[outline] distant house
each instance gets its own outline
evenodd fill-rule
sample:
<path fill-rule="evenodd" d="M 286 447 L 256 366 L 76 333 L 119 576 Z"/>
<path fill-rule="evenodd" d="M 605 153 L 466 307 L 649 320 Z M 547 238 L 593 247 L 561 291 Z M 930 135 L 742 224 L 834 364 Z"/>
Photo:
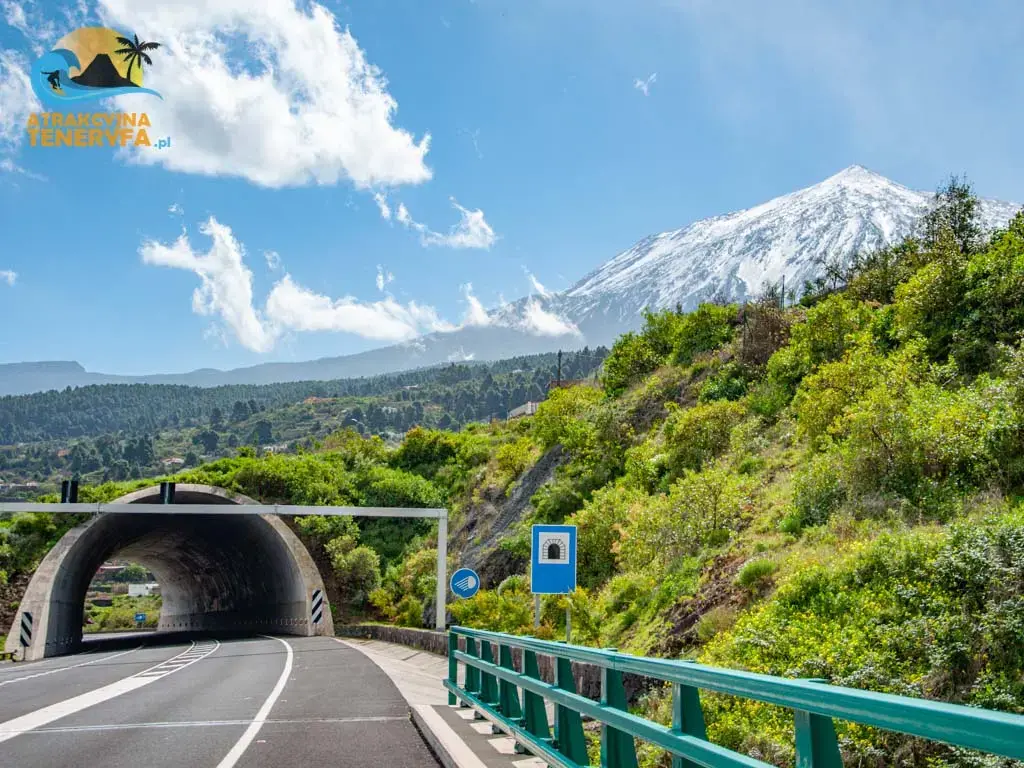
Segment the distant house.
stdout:
<path fill-rule="evenodd" d="M 128 597 L 139 597 L 159 594 L 159 584 L 155 582 L 150 583 L 142 583 L 128 584 Z"/>
<path fill-rule="evenodd" d="M 162 463 L 168 466 L 180 466 L 184 465 L 185 461 L 182 457 L 171 457 L 170 458 L 164 459 Z"/>
<path fill-rule="evenodd" d="M 536 414 L 539 402 L 530 401 L 509 411 L 507 416 L 507 420 L 510 420 L 521 417 Z"/>

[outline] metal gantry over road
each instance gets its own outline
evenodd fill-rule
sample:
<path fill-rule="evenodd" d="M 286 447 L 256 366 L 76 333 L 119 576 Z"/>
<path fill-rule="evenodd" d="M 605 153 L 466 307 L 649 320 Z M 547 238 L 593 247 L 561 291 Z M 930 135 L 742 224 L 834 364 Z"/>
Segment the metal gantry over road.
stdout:
<path fill-rule="evenodd" d="M 188 516 L 202 515 L 235 516 L 311 516 L 381 517 L 438 520 L 437 573 L 435 628 L 445 630 L 448 582 L 447 571 L 448 509 L 442 508 L 361 507 L 268 504 L 204 503 L 175 504 L 175 483 L 162 483 L 160 488 L 161 503 L 111 503 L 66 501 L 58 503 L 22 502 L 0 502 L 0 513 L 43 512 L 55 514 L 128 515 L 165 515 Z M 65 484 L 63 497 L 77 497 L 77 486 Z"/>

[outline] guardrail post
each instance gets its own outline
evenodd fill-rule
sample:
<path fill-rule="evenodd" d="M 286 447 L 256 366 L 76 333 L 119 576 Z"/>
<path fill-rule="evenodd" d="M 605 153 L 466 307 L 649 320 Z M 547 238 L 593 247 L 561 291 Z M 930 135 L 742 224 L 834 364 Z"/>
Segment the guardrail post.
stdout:
<path fill-rule="evenodd" d="M 580 714 L 568 707 L 555 703 L 555 738 L 557 750 L 570 760 L 580 765 L 589 765 L 589 759 Z M 562 690 L 575 694 L 577 692 L 570 659 L 561 657 L 555 657 L 555 686 Z"/>
<path fill-rule="evenodd" d="M 454 631 L 449 631 L 448 636 L 448 679 L 453 686 L 458 686 L 458 661 L 455 655 L 459 647 L 458 636 Z M 459 701 L 453 692 L 449 692 L 448 697 L 448 705 L 456 705 Z"/>
<path fill-rule="evenodd" d="M 481 682 L 480 693 L 480 700 L 485 704 L 493 707 L 498 705 L 498 699 L 497 680 L 493 675 L 481 670 L 480 673 Z M 481 640 L 481 661 L 494 664 L 492 643 L 488 640 Z"/>
<path fill-rule="evenodd" d="M 475 695 L 479 695 L 480 691 L 480 670 L 468 664 L 465 667 L 465 682 L 464 687 L 466 691 Z M 466 636 L 466 655 L 479 658 L 475 638 Z"/>
<path fill-rule="evenodd" d="M 524 690 L 524 707 L 525 727 L 528 732 L 539 739 L 550 739 L 550 729 L 547 719 L 545 705 L 543 697 L 528 690 Z M 523 675 L 536 680 L 541 680 L 536 652 L 524 649 L 523 662 Z"/>
<path fill-rule="evenodd" d="M 519 697 L 518 688 L 513 684 L 505 680 L 499 680 L 499 708 L 503 716 L 517 723 L 522 720 L 523 715 Z M 503 644 L 499 644 L 499 666 L 512 671 L 516 671 L 512 660 L 511 648 Z"/>
<path fill-rule="evenodd" d="M 833 723 L 831 718 L 795 709 L 796 763 L 797 768 L 844 768 Z"/>
<path fill-rule="evenodd" d="M 677 732 L 706 740 L 706 727 L 699 695 L 699 689 L 675 683 L 672 685 L 673 697 L 673 712 L 672 729 Z M 672 756 L 672 768 L 699 768 L 698 764 L 679 756 Z"/>
<path fill-rule="evenodd" d="M 633 736 L 603 724 L 601 735 L 601 768 L 638 768 L 638 764 Z M 601 704 L 628 712 L 628 706 L 621 672 L 602 666 Z"/>

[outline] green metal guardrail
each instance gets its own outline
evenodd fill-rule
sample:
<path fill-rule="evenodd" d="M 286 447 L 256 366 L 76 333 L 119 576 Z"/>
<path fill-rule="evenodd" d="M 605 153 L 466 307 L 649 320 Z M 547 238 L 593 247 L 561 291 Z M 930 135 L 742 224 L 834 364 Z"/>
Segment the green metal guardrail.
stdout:
<path fill-rule="evenodd" d="M 634 737 L 654 744 L 673 754 L 672 768 L 723 768 L 772 766 L 708 742 L 699 691 L 706 690 L 755 700 L 794 710 L 796 768 L 843 768 L 843 764 L 833 723 L 834 718 L 1001 756 L 1024 760 L 1024 716 L 831 685 L 825 681 L 787 679 L 679 661 L 645 658 L 604 650 L 455 626 L 449 630 L 449 677 L 444 683 L 449 692 L 449 704 L 463 703 L 479 709 L 512 735 L 523 748 L 558 768 L 581 768 L 589 765 L 581 716 L 587 716 L 601 723 L 601 768 L 637 768 Z M 673 684 L 673 726 L 669 728 L 629 713 L 622 674 L 631 673 Z M 601 699 L 599 703 L 576 693 L 571 662 L 591 663 L 601 669 Z M 553 685 L 542 681 L 536 655 L 551 656 L 556 677 Z M 544 699 L 555 704 L 554 731 L 549 727 Z M 512 648 L 522 650 L 522 672 L 513 666 Z M 463 687 L 459 687 L 458 663 L 465 665 Z M 465 650 L 460 650 L 459 638 L 465 638 Z M 492 646 L 498 647 L 497 663 Z"/>

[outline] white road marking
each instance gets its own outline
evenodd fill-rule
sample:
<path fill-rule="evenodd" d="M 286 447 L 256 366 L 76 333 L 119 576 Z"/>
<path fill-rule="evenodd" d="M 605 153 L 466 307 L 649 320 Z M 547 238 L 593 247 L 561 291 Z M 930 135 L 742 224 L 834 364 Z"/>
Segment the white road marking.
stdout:
<path fill-rule="evenodd" d="M 139 646 L 135 648 L 109 656 L 94 659 L 90 661 L 57 668 L 17 678 L 0 681 L 0 687 L 13 683 L 58 673 L 68 670 L 103 662 L 132 653 L 143 647 Z"/>
<path fill-rule="evenodd" d="M 209 727 L 228 726 L 233 727 L 252 724 L 249 719 L 234 720 L 188 721 L 179 721 L 107 724 L 59 727 L 38 728 L 33 730 L 33 734 L 74 733 L 79 732 L 177 728 Z M 341 718 L 265 719 L 263 724 L 336 724 L 378 722 L 408 722 L 408 716 L 357 716 Z"/>
<path fill-rule="evenodd" d="M 166 667 L 167 662 L 163 662 L 144 671 L 102 687 L 43 708 L 0 724 L 0 743 L 65 717 L 137 689 L 185 667 Z M 204 657 L 214 652 L 221 645 L 216 640 Z M 188 650 L 191 651 L 196 646 L 194 642 Z"/>
<path fill-rule="evenodd" d="M 276 684 L 245 732 L 228 753 L 220 762 L 216 768 L 233 768 L 244 753 L 263 725 L 267 720 L 267 716 L 281 694 L 290 676 L 293 664 L 293 649 L 284 639 L 265 636 L 269 639 L 276 639 L 285 646 L 287 654 L 283 671 Z"/>

